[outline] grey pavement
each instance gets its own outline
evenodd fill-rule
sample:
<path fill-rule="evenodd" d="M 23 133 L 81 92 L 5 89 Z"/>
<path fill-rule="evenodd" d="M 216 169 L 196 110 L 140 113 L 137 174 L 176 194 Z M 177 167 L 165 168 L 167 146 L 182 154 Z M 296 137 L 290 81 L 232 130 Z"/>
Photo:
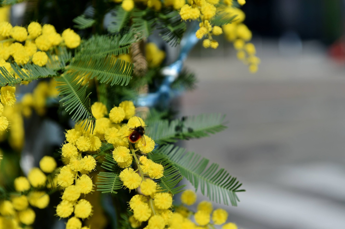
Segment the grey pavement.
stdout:
<path fill-rule="evenodd" d="M 334 62 L 328 58 L 323 47 L 315 42 L 306 42 L 300 53 L 293 55 L 284 55 L 280 53 L 277 43 L 272 42 L 258 42 L 258 52 L 262 62 L 259 72 L 253 75 L 249 73 L 244 65 L 235 58 L 235 54 L 231 48 L 225 48 L 217 53 L 196 50 L 185 65 L 197 74 L 199 82 L 197 89 L 184 95 L 182 100 L 183 108 L 181 114 L 186 115 L 194 115 L 202 113 L 223 113 L 227 115 L 228 129 L 206 139 L 189 140 L 186 144 L 187 149 L 198 153 L 221 165 L 240 180 L 247 191 L 239 195 L 241 200 L 238 207 L 228 207 L 231 219 L 239 224 L 240 228 L 257 229 L 312 229 L 345 228 L 345 81 L 344 66 Z"/>

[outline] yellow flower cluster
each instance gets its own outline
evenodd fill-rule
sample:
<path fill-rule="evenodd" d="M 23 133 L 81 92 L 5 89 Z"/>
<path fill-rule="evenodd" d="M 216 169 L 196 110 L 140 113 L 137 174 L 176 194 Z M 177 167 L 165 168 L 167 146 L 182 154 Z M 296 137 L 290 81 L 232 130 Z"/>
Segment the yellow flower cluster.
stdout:
<path fill-rule="evenodd" d="M 19 65 L 23 65 L 31 62 L 36 65 L 43 66 L 47 64 L 48 60 L 48 56 L 45 52 L 58 45 L 65 45 L 69 48 L 73 49 L 79 46 L 81 41 L 80 36 L 70 29 L 66 29 L 61 35 L 57 33 L 53 25 L 46 24 L 42 26 L 36 22 L 31 22 L 27 28 L 18 26 L 13 27 L 9 22 L 0 22 L 0 35 L 5 39 L 0 41 L 0 66 L 4 66 L 12 75 L 14 73 L 7 61 L 11 55 L 14 61 Z"/>
<path fill-rule="evenodd" d="M 32 107 L 40 115 L 44 115 L 46 110 L 46 101 L 48 97 L 55 97 L 59 94 L 56 88 L 56 81 L 53 79 L 48 82 L 44 81 L 38 83 L 32 94 L 28 93 L 23 96 L 20 102 L 15 103 L 13 106 L 8 106 L 16 101 L 14 91 L 15 91 L 15 87 L 6 86 L 1 88 L 1 95 L 6 103 L 3 102 L 4 106 L 0 103 L 0 141 L 6 140 L 7 132 L 9 132 L 9 136 L 8 140 L 11 147 L 17 150 L 21 149 L 24 143 L 24 122 L 23 117 L 30 117 L 32 113 Z M 4 130 L 6 123 L 9 128 Z"/>
<path fill-rule="evenodd" d="M 22 228 L 18 225 L 23 224 L 29 226 L 33 224 L 36 216 L 34 210 L 30 207 L 36 207 L 40 209 L 44 209 L 48 206 L 50 199 L 48 194 L 43 191 L 37 191 L 36 188 L 44 188 L 47 183 L 47 176 L 42 172 L 49 173 L 54 171 L 56 167 L 56 163 L 54 159 L 50 156 L 46 156 L 41 159 L 40 164 L 40 168 L 33 168 L 29 173 L 27 178 L 23 176 L 19 177 L 14 180 L 14 188 L 19 193 L 11 195 L 10 200 L 2 200 L 0 203 L 0 228 L 13 229 Z"/>
<path fill-rule="evenodd" d="M 176 228 L 177 229 L 183 225 L 187 226 L 182 228 L 189 228 L 193 229 L 202 228 L 210 226 L 210 228 L 214 228 L 214 225 L 223 225 L 221 229 L 238 229 L 237 225 L 233 223 L 226 223 L 228 217 L 228 213 L 223 209 L 218 209 L 214 210 L 211 202 L 206 201 L 202 201 L 198 204 L 196 213 L 189 210 L 184 206 L 179 206 L 171 219 L 171 224 L 170 228 L 172 229 Z M 196 202 L 197 198 L 195 193 L 191 190 L 187 190 L 182 193 L 181 198 L 182 203 L 186 205 L 192 205 Z M 188 219 L 189 215 L 194 215 L 195 224 Z"/>
<path fill-rule="evenodd" d="M 153 43 L 147 43 L 145 47 L 145 51 L 146 59 L 148 63 L 149 67 L 156 67 L 160 65 L 164 59 L 165 57 L 165 52 L 161 50 Z"/>

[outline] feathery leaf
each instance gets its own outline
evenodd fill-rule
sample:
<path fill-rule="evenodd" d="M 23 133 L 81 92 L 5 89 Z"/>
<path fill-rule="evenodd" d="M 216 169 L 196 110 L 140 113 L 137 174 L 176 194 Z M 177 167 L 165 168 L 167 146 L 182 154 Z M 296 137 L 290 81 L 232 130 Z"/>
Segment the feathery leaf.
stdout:
<path fill-rule="evenodd" d="M 108 27 L 108 31 L 111 33 L 115 33 L 120 31 L 126 24 L 128 22 L 130 13 L 129 12 L 124 10 L 124 9 L 120 6 L 116 8 L 114 12 L 111 12 L 111 19 L 110 23 Z"/>
<path fill-rule="evenodd" d="M 237 15 L 231 16 L 226 12 L 218 14 L 209 22 L 214 26 L 222 26 L 230 23 L 233 22 Z"/>
<path fill-rule="evenodd" d="M 236 206 L 239 201 L 237 194 L 239 192 L 244 192 L 245 190 L 239 188 L 243 185 L 233 177 L 223 168 L 219 169 L 219 165 L 215 163 L 209 164 L 209 160 L 197 154 L 189 152 L 186 153 L 185 150 L 170 145 L 168 146 L 164 146 L 158 149 L 155 153 L 169 160 L 174 166 L 178 168 L 181 174 L 193 185 L 196 190 L 200 187 L 202 194 L 207 196 L 210 200 L 228 205 L 230 200 L 231 205 Z"/>
<path fill-rule="evenodd" d="M 84 76 L 90 79 L 96 78 L 102 83 L 109 83 L 112 85 L 127 85 L 131 79 L 131 75 L 133 70 L 133 65 L 130 63 L 118 58 L 117 59 L 110 57 L 103 59 L 95 59 L 91 58 L 87 61 L 88 60 L 76 60 L 70 64 L 68 69 L 70 74 L 76 77 L 80 76 Z"/>
<path fill-rule="evenodd" d="M 158 14 L 158 20 L 156 24 L 156 27 L 159 31 L 160 35 L 164 41 L 168 43 L 172 46 L 177 46 L 175 45 L 179 44 L 186 29 L 186 23 L 182 20 L 180 15 L 178 11 L 166 11 Z"/>
<path fill-rule="evenodd" d="M 146 130 L 149 135 L 154 139 L 156 143 L 160 144 L 176 142 L 178 139 L 182 139 L 199 138 L 208 136 L 209 134 L 213 134 L 221 131 L 225 129 L 224 122 L 225 115 L 219 114 L 211 114 L 207 115 L 202 113 L 201 115 L 189 117 L 182 118 L 181 120 L 177 119 L 170 122 L 166 120 L 157 121 L 149 125 Z"/>
<path fill-rule="evenodd" d="M 73 19 L 73 22 L 77 24 L 73 26 L 77 28 L 80 29 L 85 29 L 91 27 L 95 22 L 95 20 L 93 19 L 86 18 L 85 15 L 81 15 Z"/>
<path fill-rule="evenodd" d="M 101 191 L 102 193 L 106 193 L 117 194 L 116 190 L 121 189 L 122 185 L 122 183 L 120 179 L 119 180 L 119 175 L 115 172 L 116 164 L 111 155 L 107 154 L 105 157 L 105 161 L 102 164 L 102 168 L 103 168 L 109 172 L 101 172 L 98 174 L 98 178 L 96 183 L 97 187 L 97 191 Z"/>
<path fill-rule="evenodd" d="M 73 76 L 68 74 L 64 74 L 59 77 L 56 77 L 57 84 L 57 88 L 60 93 L 61 98 L 60 101 L 65 108 L 65 109 L 68 114 L 72 114 L 72 118 L 75 122 L 82 121 L 82 125 L 87 128 L 91 125 L 92 128 L 94 123 L 92 116 L 90 104 L 89 94 L 86 95 L 87 85 L 82 86 L 77 80 L 75 80 Z"/>

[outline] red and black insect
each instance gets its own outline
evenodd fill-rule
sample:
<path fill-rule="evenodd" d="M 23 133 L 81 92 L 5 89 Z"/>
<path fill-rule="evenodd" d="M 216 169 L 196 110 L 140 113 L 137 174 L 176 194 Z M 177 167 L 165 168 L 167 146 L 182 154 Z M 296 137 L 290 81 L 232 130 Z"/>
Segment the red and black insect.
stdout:
<path fill-rule="evenodd" d="M 128 137 L 128 138 L 131 143 L 135 143 L 140 140 L 145 133 L 145 130 L 143 126 L 140 126 L 136 127 L 132 129 L 133 131 Z"/>

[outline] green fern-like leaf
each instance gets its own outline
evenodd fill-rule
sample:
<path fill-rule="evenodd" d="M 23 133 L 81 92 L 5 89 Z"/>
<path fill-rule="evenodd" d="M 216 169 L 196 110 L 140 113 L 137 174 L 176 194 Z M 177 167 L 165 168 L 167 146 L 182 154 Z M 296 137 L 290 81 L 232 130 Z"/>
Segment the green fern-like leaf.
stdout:
<path fill-rule="evenodd" d="M 23 68 L 19 67 L 16 63 L 10 65 L 18 77 L 17 78 L 17 79 L 13 77 L 13 75 L 8 72 L 4 67 L 0 67 L 0 86 L 13 86 L 22 82 L 23 81 L 29 81 L 36 80 L 40 78 L 44 78 L 56 76 L 56 72 L 53 70 L 45 67 L 41 67 L 36 65 L 30 64 L 24 65 Z"/>
<path fill-rule="evenodd" d="M 134 32 L 130 32 L 122 36 L 118 35 L 114 36 L 105 36 L 107 35 L 99 36 L 97 35 L 93 36 L 88 40 L 82 43 L 75 56 L 75 60 L 89 60 L 90 56 L 94 59 L 100 59 L 104 58 L 109 55 L 117 55 L 129 53 L 129 49 L 132 43 L 136 42 L 138 40 L 142 37 L 134 36 Z"/>
<path fill-rule="evenodd" d="M 59 94 L 61 98 L 60 102 L 65 109 L 68 114 L 72 114 L 72 119 L 76 122 L 82 121 L 82 125 L 86 128 L 93 127 L 94 122 L 92 116 L 89 95 L 86 95 L 87 85 L 83 86 L 80 84 L 74 78 L 72 75 L 64 74 L 56 78 L 57 84 L 57 88 L 60 93 Z"/>
<path fill-rule="evenodd" d="M 150 159 L 152 159 L 154 162 L 162 164 L 164 167 L 164 176 L 160 179 L 159 180 L 159 184 L 163 192 L 169 192 L 173 194 L 174 195 L 184 191 L 184 189 L 185 185 L 177 186 L 179 183 L 183 178 L 178 169 L 171 163 L 166 159 L 164 155 L 158 153 L 154 153 L 149 155 Z"/>
<path fill-rule="evenodd" d="M 111 33 L 115 33 L 120 32 L 121 29 L 128 23 L 130 14 L 129 12 L 124 10 L 121 6 L 120 6 L 115 9 L 115 12 L 112 12 L 110 25 L 108 27 L 108 31 Z"/>
<path fill-rule="evenodd" d="M 175 46 L 179 44 L 186 29 L 186 25 L 184 21 L 182 20 L 178 11 L 165 11 L 167 12 L 160 13 L 158 19 L 159 17 L 158 23 L 157 21 L 156 27 L 159 31 L 160 34 L 163 40 L 170 44 L 171 46 Z"/>
<path fill-rule="evenodd" d="M 222 14 L 217 14 L 211 21 L 210 23 L 215 26 L 221 26 L 231 23 L 235 20 L 236 16 L 236 15 L 231 16 L 230 17 L 228 13 L 220 13 Z"/>
<path fill-rule="evenodd" d="M 85 15 L 81 15 L 79 16 L 74 19 L 73 20 L 74 24 L 75 23 L 77 24 L 73 26 L 79 29 L 85 29 L 91 27 L 95 22 L 95 20 L 94 19 L 86 18 Z"/>
<path fill-rule="evenodd" d="M 119 180 L 119 175 L 115 172 L 116 164 L 116 163 L 111 156 L 112 155 L 107 154 L 105 157 L 105 160 L 102 164 L 102 168 L 103 168 L 108 171 L 106 172 L 100 172 L 98 175 L 98 179 L 96 183 L 97 187 L 97 191 L 101 191 L 102 193 L 106 193 L 117 194 L 116 190 L 117 190 L 121 189 L 122 185 L 122 183 L 120 179 Z"/>
<path fill-rule="evenodd" d="M 102 83 L 108 83 L 111 85 L 127 85 L 131 79 L 133 69 L 133 65 L 130 63 L 120 59 L 111 58 L 99 59 L 92 59 L 86 60 L 77 60 L 71 63 L 68 70 L 70 70 L 72 75 L 76 77 L 81 76 L 86 76 L 90 79 L 96 78 Z"/>
<path fill-rule="evenodd" d="M 147 38 L 152 32 L 152 28 L 154 27 L 155 23 L 155 18 L 150 18 L 146 17 L 147 12 L 145 11 L 133 10 L 131 17 L 132 16 L 133 25 L 132 25 L 131 29 L 135 34 L 136 36 L 140 36 L 144 38 Z"/>
<path fill-rule="evenodd" d="M 225 129 L 224 122 L 225 116 L 220 114 L 211 114 L 207 115 L 204 114 L 196 116 L 182 118 L 181 120 L 177 119 L 170 122 L 166 120 L 157 121 L 154 123 L 149 123 L 149 126 L 147 128 L 147 132 L 158 144 L 171 143 L 175 142 L 179 139 L 183 139 L 198 138 L 209 136 L 209 134 L 213 134 L 221 131 Z"/>
<path fill-rule="evenodd" d="M 237 195 L 238 192 L 244 192 L 245 190 L 239 188 L 243 185 L 233 177 L 223 168 L 219 169 L 219 165 L 215 163 L 209 164 L 209 160 L 197 154 L 189 152 L 186 153 L 185 150 L 170 145 L 159 148 L 156 153 L 170 161 L 174 166 L 178 168 L 181 174 L 193 185 L 196 190 L 200 189 L 203 195 L 206 195 L 209 199 L 218 203 L 223 203 L 227 205 L 232 204 L 230 205 L 236 206 L 239 199 Z"/>

